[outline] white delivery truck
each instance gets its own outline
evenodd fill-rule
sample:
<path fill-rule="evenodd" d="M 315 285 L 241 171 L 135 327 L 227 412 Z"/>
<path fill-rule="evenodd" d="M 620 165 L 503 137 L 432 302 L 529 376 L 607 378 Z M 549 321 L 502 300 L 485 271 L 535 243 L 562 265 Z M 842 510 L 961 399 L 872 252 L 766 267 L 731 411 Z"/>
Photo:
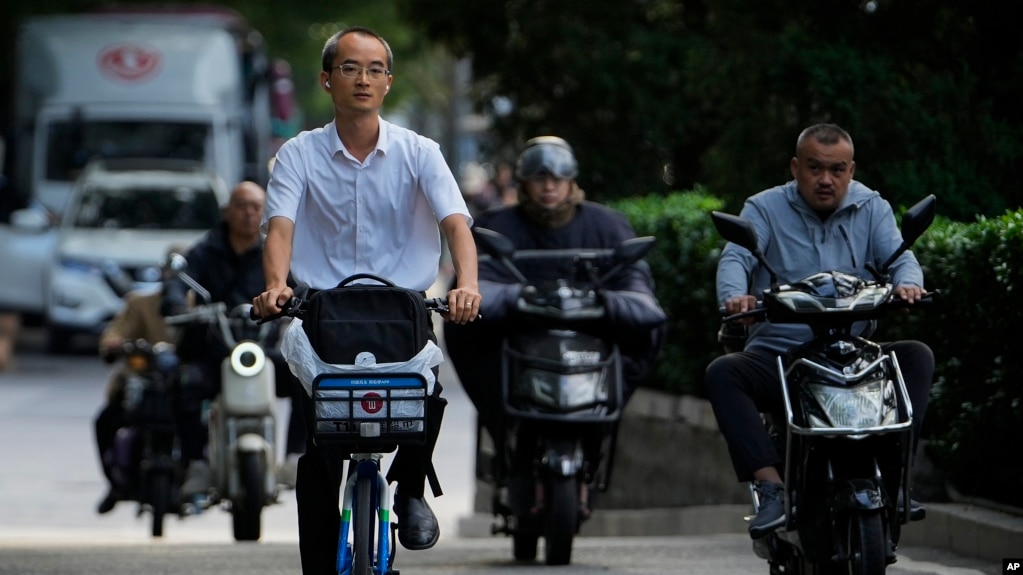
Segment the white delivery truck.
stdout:
<path fill-rule="evenodd" d="M 16 166 L 11 179 L 16 192 L 35 201 L 60 217 L 75 178 L 88 161 L 95 158 L 146 157 L 200 161 L 230 185 L 244 178 L 265 183 L 270 156 L 271 124 L 269 62 L 258 36 L 233 12 L 213 9 L 175 12 L 138 10 L 35 17 L 22 23 L 17 42 L 13 146 Z"/>
<path fill-rule="evenodd" d="M 245 178 L 266 185 L 271 149 L 271 76 L 262 38 L 236 12 L 216 7 L 187 7 L 153 4 L 100 12 L 33 17 L 23 21 L 18 30 L 14 92 L 15 115 L 9 140 L 14 162 L 8 189 L 30 208 L 12 214 L 10 224 L 0 224 L 0 309 L 15 309 L 31 316 L 46 316 L 47 272 L 56 242 L 53 228 L 64 213 L 77 176 L 92 159 L 157 158 L 198 161 L 229 186 Z"/>

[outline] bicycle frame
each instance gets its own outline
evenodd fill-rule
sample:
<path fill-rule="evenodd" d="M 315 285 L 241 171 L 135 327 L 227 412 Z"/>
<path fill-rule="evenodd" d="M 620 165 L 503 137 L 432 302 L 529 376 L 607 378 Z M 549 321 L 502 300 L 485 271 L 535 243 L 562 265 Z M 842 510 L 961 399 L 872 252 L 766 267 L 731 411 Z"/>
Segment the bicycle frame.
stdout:
<path fill-rule="evenodd" d="M 383 454 L 379 453 L 353 453 L 351 457 L 351 465 L 355 466 L 354 472 L 350 472 L 344 484 L 341 508 L 341 525 L 338 544 L 337 573 L 341 575 L 352 573 L 355 551 L 349 543 L 349 536 L 353 535 L 356 542 L 361 541 L 363 533 L 369 536 L 369 548 L 373 547 L 374 539 L 372 535 L 376 536 L 376 551 L 374 560 L 370 562 L 370 570 L 377 573 L 390 573 L 395 555 L 392 545 L 393 541 L 393 527 L 390 522 L 391 497 L 387 482 L 381 471 L 380 464 Z M 360 490 L 368 488 L 370 492 L 367 498 Z M 363 513 L 363 505 L 373 506 Z M 386 570 L 373 568 L 375 566 L 386 566 Z M 373 520 L 372 510 L 376 510 L 376 521 Z M 368 519 L 368 525 L 359 525 Z"/>

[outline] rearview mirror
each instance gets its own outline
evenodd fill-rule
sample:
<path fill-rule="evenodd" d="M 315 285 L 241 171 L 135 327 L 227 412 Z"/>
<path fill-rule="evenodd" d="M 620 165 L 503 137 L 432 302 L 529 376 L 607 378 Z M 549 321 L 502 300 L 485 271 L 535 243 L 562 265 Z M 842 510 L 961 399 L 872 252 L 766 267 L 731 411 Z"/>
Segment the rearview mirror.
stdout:
<path fill-rule="evenodd" d="M 767 261 L 759 248 L 757 235 L 754 226 L 748 221 L 741 217 L 716 211 L 712 211 L 711 216 L 714 224 L 720 235 L 728 241 L 740 246 L 751 252 L 758 261 L 768 272 L 772 286 L 777 284 L 778 278 L 777 274 Z"/>
<path fill-rule="evenodd" d="M 482 250 L 489 255 L 498 259 L 511 257 L 515 251 L 514 243 L 507 237 L 500 233 L 486 228 L 474 228 L 473 232 L 477 239 Z"/>
<path fill-rule="evenodd" d="M 759 251 L 756 234 L 755 230 L 750 222 L 740 217 L 714 210 L 711 214 L 714 225 L 721 236 L 728 241 L 737 244 L 755 254 Z"/>
<path fill-rule="evenodd" d="M 630 264 L 640 260 L 652 249 L 656 240 L 652 235 L 627 239 L 615 247 L 613 255 L 614 261 L 626 264 Z"/>
<path fill-rule="evenodd" d="M 928 228 L 933 222 L 935 216 L 936 206 L 936 198 L 932 193 L 907 210 L 903 216 L 901 222 L 901 230 L 903 241 L 908 245 L 912 245 Z"/>

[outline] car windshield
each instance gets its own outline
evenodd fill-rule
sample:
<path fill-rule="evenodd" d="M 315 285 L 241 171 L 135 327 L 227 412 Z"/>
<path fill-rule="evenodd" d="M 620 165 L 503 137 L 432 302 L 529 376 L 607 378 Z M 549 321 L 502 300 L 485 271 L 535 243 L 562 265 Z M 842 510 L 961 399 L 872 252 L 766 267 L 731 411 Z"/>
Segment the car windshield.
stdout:
<path fill-rule="evenodd" d="M 93 186 L 85 189 L 71 220 L 74 227 L 85 228 L 181 230 L 209 229 L 215 225 L 220 216 L 217 199 L 212 188 L 197 189 L 189 188 L 172 189 L 139 187 L 115 188 Z"/>

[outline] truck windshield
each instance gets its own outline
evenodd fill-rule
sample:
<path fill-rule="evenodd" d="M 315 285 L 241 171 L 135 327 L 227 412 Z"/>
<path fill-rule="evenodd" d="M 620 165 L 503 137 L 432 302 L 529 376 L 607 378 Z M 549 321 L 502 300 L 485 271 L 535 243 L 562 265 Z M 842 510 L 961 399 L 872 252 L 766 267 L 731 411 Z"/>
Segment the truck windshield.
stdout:
<path fill-rule="evenodd" d="M 137 187 L 118 189 L 94 186 L 85 190 L 72 215 L 72 226 L 81 228 L 130 229 L 179 230 L 211 229 L 219 220 L 220 214 L 215 193 L 211 188 L 200 189 L 184 188 L 173 189 Z"/>
<path fill-rule="evenodd" d="M 46 160 L 46 179 L 51 180 L 73 182 L 82 168 L 91 160 L 97 158 L 123 158 L 128 157 L 167 158 L 202 161 L 207 157 L 206 148 L 208 125 L 200 123 L 137 121 L 95 121 L 73 120 L 50 124 L 48 130 Z"/>

